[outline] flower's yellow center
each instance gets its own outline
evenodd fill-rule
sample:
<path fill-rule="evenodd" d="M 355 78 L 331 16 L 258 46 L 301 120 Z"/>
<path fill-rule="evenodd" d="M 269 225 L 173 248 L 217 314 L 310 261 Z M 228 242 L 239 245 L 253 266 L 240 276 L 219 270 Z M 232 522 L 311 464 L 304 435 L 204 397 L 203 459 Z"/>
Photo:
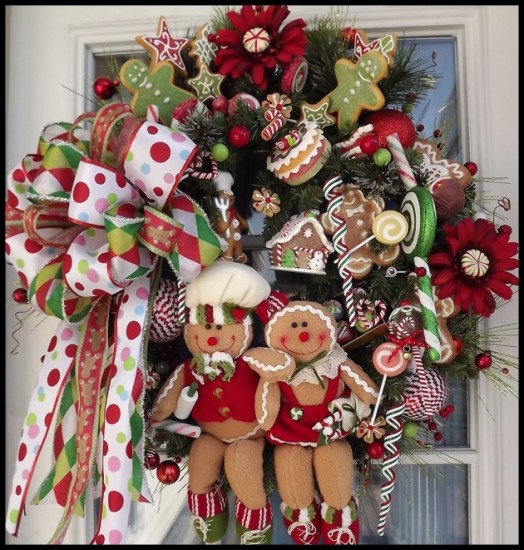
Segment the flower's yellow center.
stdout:
<path fill-rule="evenodd" d="M 473 278 L 479 278 L 485 276 L 489 269 L 489 259 L 483 252 L 477 249 L 471 249 L 464 253 L 461 259 L 461 266 L 464 273 Z"/>
<path fill-rule="evenodd" d="M 251 53 L 260 53 L 266 50 L 270 44 L 270 40 L 268 32 L 264 29 L 260 27 L 256 27 L 249 30 L 244 34 L 243 39 L 243 44 L 246 50 Z"/>

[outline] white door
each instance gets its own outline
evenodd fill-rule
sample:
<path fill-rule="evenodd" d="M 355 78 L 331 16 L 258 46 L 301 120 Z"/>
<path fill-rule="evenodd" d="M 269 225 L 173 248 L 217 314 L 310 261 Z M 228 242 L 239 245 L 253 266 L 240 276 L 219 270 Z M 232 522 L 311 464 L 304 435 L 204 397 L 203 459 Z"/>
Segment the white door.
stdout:
<path fill-rule="evenodd" d="M 50 122 L 71 121 L 85 109 L 82 93 L 89 85 L 94 53 L 117 53 L 133 44 L 135 35 L 153 32 L 161 15 L 176 23 L 175 31 L 183 32 L 208 20 L 215 6 L 7 6 L 6 14 L 6 168 L 11 169 L 28 153 L 34 153 L 41 128 Z M 488 195 L 507 196 L 513 204 L 506 221 L 514 228 L 513 241 L 518 233 L 518 138 L 517 131 L 518 99 L 518 6 L 377 6 L 347 8 L 348 24 L 355 17 L 359 27 L 371 32 L 394 31 L 412 36 L 453 36 L 457 40 L 461 122 L 465 150 L 479 163 L 482 175 L 497 178 L 497 183 L 488 180 L 480 185 Z M 479 383 L 472 385 L 471 429 L 469 449 L 449 450 L 453 458 L 470 465 L 469 488 L 469 543 L 518 543 L 518 433 L 517 400 L 511 396 L 503 396 L 482 376 Z M 24 307 L 14 305 L 11 295 L 17 284 L 13 268 L 6 267 L 6 483 L 9 488 L 20 430 L 43 354 L 57 324 L 53 319 L 24 314 Z M 160 543 L 184 501 L 184 496 L 163 493 L 160 512 L 155 506 L 146 520 L 141 514 L 130 537 L 135 542 Z M 29 506 L 17 539 L 6 535 L 7 544 L 47 543 L 61 511 L 56 506 Z M 494 327 L 517 322 L 518 295 L 510 305 L 500 308 L 489 322 Z M 292 15 L 307 18 L 329 13 L 329 6 L 291 6 Z M 85 543 L 89 534 L 85 522 L 75 522 L 65 542 Z M 515 335 L 506 341 L 511 355 L 517 355 L 517 341 Z M 44 463 L 35 476 L 34 489 L 48 470 Z"/>

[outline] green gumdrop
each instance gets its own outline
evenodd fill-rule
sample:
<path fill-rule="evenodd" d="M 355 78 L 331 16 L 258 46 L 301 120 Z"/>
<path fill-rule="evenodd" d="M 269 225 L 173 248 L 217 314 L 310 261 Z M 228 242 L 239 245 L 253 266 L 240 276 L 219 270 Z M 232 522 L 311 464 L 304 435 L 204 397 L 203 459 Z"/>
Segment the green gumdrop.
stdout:
<path fill-rule="evenodd" d="M 404 424 L 403 431 L 403 436 L 407 438 L 413 439 L 417 436 L 418 430 L 418 425 L 414 422 L 409 421 Z"/>
<path fill-rule="evenodd" d="M 229 156 L 229 150 L 227 146 L 223 144 L 220 143 L 216 143 L 211 149 L 211 154 L 214 159 L 218 162 L 222 162 L 226 160 Z"/>
<path fill-rule="evenodd" d="M 391 154 L 388 149 L 383 148 L 379 148 L 373 155 L 373 160 L 375 164 L 379 167 L 384 167 L 390 163 L 392 158 Z"/>

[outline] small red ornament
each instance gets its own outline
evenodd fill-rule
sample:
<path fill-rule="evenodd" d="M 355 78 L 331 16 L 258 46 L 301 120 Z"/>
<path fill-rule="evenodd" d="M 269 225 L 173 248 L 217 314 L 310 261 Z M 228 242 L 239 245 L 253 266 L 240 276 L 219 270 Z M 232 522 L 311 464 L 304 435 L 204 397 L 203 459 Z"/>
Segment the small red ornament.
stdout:
<path fill-rule="evenodd" d="M 427 270 L 423 267 L 418 267 L 415 269 L 415 273 L 417 277 L 422 277 L 426 276 L 427 272 Z"/>
<path fill-rule="evenodd" d="M 15 302 L 20 303 L 18 304 L 23 304 L 28 302 L 27 295 L 27 290 L 21 287 L 14 290 L 12 295 Z"/>
<path fill-rule="evenodd" d="M 180 468 L 174 460 L 165 460 L 159 464 L 156 470 L 156 474 L 158 479 L 161 483 L 169 485 L 174 483 L 178 480 L 180 473 Z"/>
<path fill-rule="evenodd" d="M 435 432 L 433 436 L 435 440 L 435 441 L 439 442 L 442 441 L 443 437 L 443 434 L 439 432 Z"/>
<path fill-rule="evenodd" d="M 506 375 L 510 374 L 509 373 L 509 369 L 506 367 L 505 366 L 502 370 L 502 373 Z"/>
<path fill-rule="evenodd" d="M 492 365 L 493 361 L 492 360 L 491 353 L 488 351 L 476 355 L 475 360 L 475 364 L 478 370 L 484 370 L 489 369 Z"/>
<path fill-rule="evenodd" d="M 107 77 L 98 77 L 93 84 L 93 90 L 95 94 L 99 99 L 106 100 L 111 99 L 115 94 L 118 81 L 114 81 Z"/>
<path fill-rule="evenodd" d="M 151 449 L 149 449 L 145 451 L 144 462 L 144 467 L 149 470 L 153 470 L 157 468 L 160 463 L 160 456 L 156 452 Z"/>
<path fill-rule="evenodd" d="M 442 133 L 440 129 L 436 129 L 433 133 L 433 135 L 435 138 L 439 138 L 440 137 Z"/>
<path fill-rule="evenodd" d="M 244 125 L 238 125 L 231 128 L 228 135 L 229 142 L 234 146 L 238 148 L 245 147 L 249 143 L 250 139 L 250 132 Z"/>
<path fill-rule="evenodd" d="M 473 177 L 474 176 L 475 176 L 478 171 L 478 165 L 475 163 L 471 161 L 468 161 L 464 163 L 464 165 Z"/>
<path fill-rule="evenodd" d="M 379 144 L 377 136 L 373 134 L 369 134 L 362 137 L 360 141 L 360 148 L 362 152 L 367 155 L 372 155 L 379 149 Z"/>
<path fill-rule="evenodd" d="M 464 347 L 464 344 L 460 338 L 456 336 L 453 336 L 453 344 L 454 344 L 457 355 L 461 353 Z"/>
<path fill-rule="evenodd" d="M 451 405 L 447 405 L 446 408 L 448 412 L 448 414 L 451 414 L 455 412 L 455 406 L 450 404 Z"/>
<path fill-rule="evenodd" d="M 383 444 L 379 441 L 373 441 L 372 443 L 368 445 L 367 450 L 368 455 L 373 459 L 380 459 L 384 456 L 385 452 L 385 448 Z"/>
<path fill-rule="evenodd" d="M 229 112 L 228 111 L 229 105 L 229 101 L 224 95 L 220 95 L 212 99 L 212 110 L 216 112 L 217 111 L 225 113 Z"/>
<path fill-rule="evenodd" d="M 428 421 L 428 429 L 432 431 L 436 430 L 437 428 L 437 426 L 435 422 L 434 421 L 430 421 L 429 423 Z"/>
<path fill-rule="evenodd" d="M 420 133 L 420 132 L 424 131 L 424 127 L 425 128 L 423 124 L 418 124 L 416 127 L 416 131 Z"/>
<path fill-rule="evenodd" d="M 349 44 L 353 44 L 355 36 L 357 31 L 355 28 L 351 27 L 346 27 L 342 29 L 342 33 L 344 37 L 344 38 Z"/>
<path fill-rule="evenodd" d="M 392 134 L 396 133 L 403 148 L 411 148 L 415 142 L 416 136 L 416 132 L 415 127 L 410 117 L 401 111 L 393 109 L 382 109 L 366 116 L 365 123 L 373 125 L 373 133 L 377 136 L 379 143 L 379 148 L 388 148 L 386 137 Z"/>

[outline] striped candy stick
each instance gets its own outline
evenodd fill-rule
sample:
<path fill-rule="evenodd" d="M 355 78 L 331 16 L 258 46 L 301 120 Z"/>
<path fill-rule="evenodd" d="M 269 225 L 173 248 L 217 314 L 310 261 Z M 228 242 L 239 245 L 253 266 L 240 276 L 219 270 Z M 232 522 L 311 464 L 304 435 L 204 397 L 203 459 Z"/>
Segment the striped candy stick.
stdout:
<path fill-rule="evenodd" d="M 329 220 L 331 224 L 335 229 L 333 236 L 333 242 L 335 250 L 338 253 L 337 264 L 340 276 L 343 282 L 342 286 L 345 299 L 348 321 L 350 326 L 355 326 L 357 320 L 354 295 L 353 290 L 353 279 L 352 274 L 349 268 L 350 255 L 350 251 L 345 244 L 345 236 L 347 232 L 347 227 L 343 218 L 335 213 L 340 209 L 343 202 L 343 195 L 335 189 L 344 183 L 340 176 L 335 176 L 328 179 L 324 184 L 324 197 L 328 200 L 327 211 Z"/>
<path fill-rule="evenodd" d="M 395 405 L 388 410 L 386 414 L 386 422 L 393 430 L 384 437 L 384 446 L 386 450 L 386 455 L 383 461 L 381 473 L 386 480 L 381 487 L 381 505 L 377 532 L 380 536 L 384 536 L 384 531 L 392 500 L 392 492 L 394 487 L 396 476 L 393 468 L 397 465 L 400 455 L 400 451 L 397 444 L 402 436 L 402 424 L 399 419 L 405 411 L 405 397 L 403 401 Z"/>
<path fill-rule="evenodd" d="M 394 133 L 387 136 L 386 139 L 390 151 L 399 168 L 399 176 L 405 187 L 408 191 L 417 186 L 417 182 L 399 139 L 397 134 Z"/>

